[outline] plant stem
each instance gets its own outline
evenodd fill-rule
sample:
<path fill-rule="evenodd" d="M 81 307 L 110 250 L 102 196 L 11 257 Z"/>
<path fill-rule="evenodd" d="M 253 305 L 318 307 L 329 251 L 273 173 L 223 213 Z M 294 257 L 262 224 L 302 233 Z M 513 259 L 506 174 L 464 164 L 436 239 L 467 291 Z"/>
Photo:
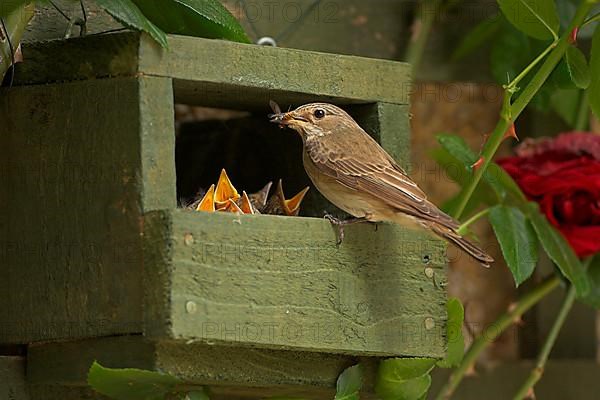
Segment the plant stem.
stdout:
<path fill-rule="evenodd" d="M 536 364 L 532 371 L 515 396 L 513 400 L 520 400 L 525 398 L 539 380 L 543 374 L 546 362 L 567 316 L 573 305 L 576 297 L 576 290 L 574 285 L 571 285 L 568 290 L 565 298 L 557 316 L 545 341 L 536 361 Z M 590 257 L 584 261 L 583 265 L 586 271 L 594 257 Z"/>
<path fill-rule="evenodd" d="M 420 8 L 420 25 L 414 41 L 410 41 L 407 51 L 405 59 L 412 66 L 413 74 L 413 80 L 416 74 L 414 72 L 418 68 L 424 53 L 425 48 L 434 22 L 438 12 L 441 0 L 425 0 Z"/>
<path fill-rule="evenodd" d="M 514 400 L 520 400 L 525 398 L 539 380 L 543 374 L 545 365 L 552 348 L 563 325 L 567 316 L 573 305 L 576 295 L 575 285 L 571 285 L 560 309 L 557 317 L 553 324 L 539 355 L 538 356 L 535 366 L 527 379 L 514 397 Z"/>
<path fill-rule="evenodd" d="M 582 23 L 590 9 L 593 5 L 583 0 L 577 9 L 576 13 L 567 29 L 560 38 L 553 49 L 548 54 L 545 60 L 531 80 L 514 103 L 510 105 L 510 97 L 505 99 L 501 117 L 489 139 L 486 143 L 482 153 L 483 163 L 474 173 L 468 183 L 464 188 L 460 195 L 458 205 L 453 215 L 456 219 L 460 218 L 469 200 L 496 152 L 504 138 L 504 134 L 510 125 L 521 113 L 549 76 L 564 55 L 568 46 L 570 45 L 568 41 L 571 31 Z M 513 95 L 507 90 L 505 96 Z M 507 88 L 511 88 L 510 83 Z"/>
<path fill-rule="evenodd" d="M 587 90 L 581 90 L 581 99 L 579 104 L 579 108 L 574 127 L 573 128 L 578 131 L 582 131 L 587 129 L 589 120 L 589 112 L 590 114 L 589 105 L 589 94 Z"/>
<path fill-rule="evenodd" d="M 538 63 L 542 61 L 551 50 L 556 47 L 558 40 L 557 38 L 525 68 L 520 74 L 511 81 L 507 88 L 509 89 L 509 93 L 514 93 L 514 90 L 516 90 L 518 84 Z"/>
<path fill-rule="evenodd" d="M 487 215 L 491 210 L 491 208 L 487 208 L 477 213 L 470 218 L 468 220 L 461 224 L 457 231 L 458 235 L 463 235 L 467 233 L 467 228 L 473 223 L 479 219 Z"/>
<path fill-rule="evenodd" d="M 580 28 L 582 28 L 587 25 L 593 22 L 600 20 L 600 12 L 598 12 L 584 21 L 581 26 Z"/>
<path fill-rule="evenodd" d="M 465 374 L 475 362 L 482 351 L 519 317 L 542 299 L 559 285 L 560 280 L 557 276 L 553 276 L 540 284 L 535 288 L 520 298 L 514 306 L 503 314 L 475 339 L 458 367 L 454 370 L 449 379 L 435 398 L 437 400 L 444 400 L 450 398 L 460 383 Z"/>
<path fill-rule="evenodd" d="M 571 33 L 575 28 L 581 25 L 593 4 L 583 0 L 577 9 L 572 21 L 557 43 L 556 47 L 549 54 L 547 58 L 525 89 L 513 104 L 511 108 L 511 113 L 514 119 L 520 114 L 541 87 L 565 54 L 568 47 Z"/>
<path fill-rule="evenodd" d="M 483 175 L 504 137 L 504 135 L 509 126 L 509 119 L 501 118 L 496 126 L 489 139 L 486 143 L 481 156 L 483 160 L 482 166 L 475 170 L 473 175 L 465 186 L 460 194 L 458 204 L 453 213 L 455 219 L 459 220 L 466 207 L 467 204 Z M 504 95 L 510 96 L 508 93 Z"/>

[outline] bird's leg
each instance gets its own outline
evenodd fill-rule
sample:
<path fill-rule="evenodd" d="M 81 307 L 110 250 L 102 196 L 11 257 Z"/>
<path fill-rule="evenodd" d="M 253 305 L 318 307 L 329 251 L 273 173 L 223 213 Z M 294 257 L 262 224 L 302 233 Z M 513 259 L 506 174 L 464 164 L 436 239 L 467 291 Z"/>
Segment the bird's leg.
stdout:
<path fill-rule="evenodd" d="M 328 213 L 324 214 L 324 218 L 328 220 L 332 225 L 336 227 L 338 231 L 338 236 L 337 243 L 338 247 L 343 241 L 344 237 L 344 226 L 352 224 L 364 222 L 368 222 L 368 219 L 365 217 L 355 217 L 344 220 L 339 219 Z"/>

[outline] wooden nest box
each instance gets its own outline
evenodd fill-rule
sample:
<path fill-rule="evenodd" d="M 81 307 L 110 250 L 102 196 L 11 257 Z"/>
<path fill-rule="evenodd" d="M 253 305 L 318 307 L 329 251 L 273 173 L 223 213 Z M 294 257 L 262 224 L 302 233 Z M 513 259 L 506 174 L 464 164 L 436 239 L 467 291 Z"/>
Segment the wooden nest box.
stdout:
<path fill-rule="evenodd" d="M 27 379 L 35 399 L 93 398 L 84 380 L 94 358 L 107 367 L 130 367 L 162 370 L 194 384 L 210 385 L 216 398 L 248 398 L 281 395 L 332 393 L 338 373 L 361 358 L 368 364 L 382 357 L 443 357 L 446 348 L 445 271 L 444 245 L 437 239 L 390 224 L 348 226 L 345 242 L 336 246 L 336 232 L 318 211 L 308 218 L 197 212 L 177 208 L 174 107 L 176 103 L 255 111 L 272 130 L 266 117 L 270 98 L 285 106 L 323 100 L 345 107 L 403 166 L 409 161 L 408 95 L 409 65 L 397 62 L 175 36 L 169 37 L 169 50 L 160 49 L 149 37 L 135 33 L 119 33 L 29 44 L 22 49 L 27 61 L 17 67 L 15 87 L 3 90 L 0 97 L 0 167 L 3 192 L 0 202 L 0 266 L 0 344 L 27 344 Z M 294 134 L 281 132 L 291 141 Z"/>

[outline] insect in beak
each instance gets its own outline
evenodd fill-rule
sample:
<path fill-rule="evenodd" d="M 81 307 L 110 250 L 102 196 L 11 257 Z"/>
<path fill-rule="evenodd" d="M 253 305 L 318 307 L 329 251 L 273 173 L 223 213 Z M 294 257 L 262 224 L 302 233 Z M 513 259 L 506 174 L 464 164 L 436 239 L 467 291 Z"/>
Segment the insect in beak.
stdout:
<path fill-rule="evenodd" d="M 273 112 L 273 113 L 268 115 L 268 117 L 272 123 L 276 123 L 280 124 L 281 127 L 283 123 L 286 113 L 282 113 L 280 108 L 278 104 L 274 101 L 270 99 L 269 104 Z"/>
<path fill-rule="evenodd" d="M 279 124 L 280 128 L 284 128 L 284 127 L 289 125 L 289 121 L 294 120 L 308 122 L 308 119 L 297 114 L 293 111 L 290 111 L 283 113 L 277 103 L 271 100 L 269 103 L 274 113 L 268 115 L 270 122 Z"/>

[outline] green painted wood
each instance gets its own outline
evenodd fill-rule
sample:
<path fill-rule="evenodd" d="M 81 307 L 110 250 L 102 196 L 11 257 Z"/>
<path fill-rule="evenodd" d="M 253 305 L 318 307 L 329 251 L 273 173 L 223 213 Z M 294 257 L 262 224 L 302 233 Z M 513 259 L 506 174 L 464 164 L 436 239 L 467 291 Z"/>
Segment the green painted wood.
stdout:
<path fill-rule="evenodd" d="M 0 356 L 0 399 L 17 400 L 29 400 L 30 398 L 25 378 L 25 357 L 7 356 Z"/>
<path fill-rule="evenodd" d="M 135 76 L 138 71 L 137 57 L 139 45 L 139 34 L 133 33 L 117 33 L 113 34 L 95 35 L 82 38 L 76 37 L 66 40 L 56 40 L 22 43 L 23 55 L 27 62 L 20 63 L 15 68 L 15 85 L 20 85 L 89 79 L 109 77 L 128 77 Z"/>
<path fill-rule="evenodd" d="M 30 385 L 29 389 L 31 396 L 37 400 L 115 400 L 94 392 L 91 388 L 83 387 L 61 386 L 57 385 Z"/>
<path fill-rule="evenodd" d="M 116 76 L 140 74 L 173 78 L 176 102 L 222 107 L 266 109 L 270 98 L 285 104 L 295 104 L 317 100 L 325 100 L 349 103 L 365 103 L 378 101 L 401 104 L 408 104 L 408 91 L 405 84 L 409 79 L 409 68 L 407 64 L 392 61 L 236 43 L 225 41 L 176 36 L 169 36 L 169 50 L 163 49 L 146 36 L 133 33 L 120 33 L 26 45 L 24 49 L 29 61 L 17 69 L 16 84 L 22 84 L 64 80 L 85 79 L 95 76 Z"/>
<path fill-rule="evenodd" d="M 194 339 L 209 343 L 232 343 L 239 345 L 275 348 L 290 348 L 324 352 L 337 352 L 361 355 L 395 355 L 440 357 L 444 354 L 445 310 L 446 295 L 424 272 L 426 267 L 434 269 L 438 282 L 445 279 L 443 246 L 439 240 L 390 224 L 371 225 L 365 224 L 348 227 L 345 240 L 340 247 L 336 246 L 335 232 L 328 222 L 319 218 L 287 218 L 272 216 L 241 216 L 174 210 L 147 214 L 144 219 L 144 247 L 147 254 L 155 253 L 155 257 L 145 260 L 146 276 L 156 278 L 147 281 L 146 292 L 163 300 L 149 302 L 146 312 L 146 334 L 157 338 Z M 424 321 L 430 317 L 434 322 L 434 329 L 426 330 Z M 422 264 L 425 254 L 432 259 L 429 265 Z"/>
<path fill-rule="evenodd" d="M 36 7 L 35 17 L 29 25 L 23 39 L 26 42 L 39 41 L 64 38 L 67 32 L 69 23 L 54 7 L 49 4 L 40 3 Z M 110 30 L 122 28 L 120 24 L 106 13 L 92 0 L 84 0 L 87 16 L 87 35 L 92 35 Z M 53 2 L 63 12 L 71 18 L 82 18 L 82 13 L 80 4 L 71 0 L 53 0 Z M 71 32 L 71 36 L 79 36 L 79 28 L 75 26 Z"/>
<path fill-rule="evenodd" d="M 3 238 L 8 244 L 33 237 L 35 254 L 21 258 L 22 249 L 5 252 L 9 274 L 3 320 L 9 321 L 0 341 L 21 343 L 92 336 L 143 333 L 160 340 L 177 339 L 259 348 L 303 350 L 358 355 L 443 356 L 445 347 L 445 291 L 425 274 L 425 267 L 434 269 L 437 283 L 445 280 L 443 246 L 439 240 L 392 225 L 348 227 L 345 242 L 338 249 L 333 228 L 323 219 L 258 216 L 206 215 L 176 210 L 174 151 L 173 104 L 184 89 L 194 102 L 206 105 L 235 102 L 236 108 L 267 103 L 260 94 L 281 93 L 313 100 L 332 95 L 339 101 L 366 102 L 392 96 L 386 76 L 404 71 L 402 64 L 281 49 L 254 48 L 228 42 L 172 37 L 168 55 L 142 34 L 117 34 L 32 45 L 30 65 L 19 72 L 20 84 L 60 80 L 88 79 L 80 82 L 17 86 L 2 105 L 9 124 L 4 148 L 20 148 L 5 157 L 6 185 L 17 189 L 2 209 L 8 223 Z M 395 157 L 406 157 L 406 104 L 380 103 L 355 106 L 358 117 Z M 336 85 L 321 76 L 315 80 L 301 79 L 299 71 L 328 65 Z M 30 180 L 19 180 L 18 171 L 33 166 Z M 375 68 L 375 79 L 359 72 L 368 67 Z M 394 101 L 403 101 L 403 90 L 396 91 Z M 276 70 L 287 60 L 288 72 Z M 71 61 L 50 68 L 60 58 Z M 277 79 L 269 79 L 268 68 L 276 72 Z M 38 148 L 27 149 L 32 136 Z M 100 175 L 95 179 L 87 176 L 97 169 Z M 425 255 L 433 260 L 426 266 L 423 261 Z M 206 62 L 209 53 L 217 62 Z M 70 172 L 76 178 L 65 182 Z M 48 251 L 48 243 L 57 243 Z"/>
<path fill-rule="evenodd" d="M 338 355 L 258 349 L 237 348 L 197 343 L 150 341 L 138 336 L 103 338 L 72 342 L 39 344 L 30 347 L 27 366 L 28 383 L 34 387 L 55 385 L 82 387 L 86 385 L 87 372 L 94 359 L 106 367 L 121 368 L 128 367 L 162 371 L 178 377 L 190 384 L 210 385 L 212 394 L 226 398 L 225 394 L 255 398 L 276 395 L 314 396 L 325 393 L 331 399 L 339 372 L 361 360 L 365 366 L 365 392 L 372 391 L 372 384 L 376 368 L 377 359 L 357 359 Z"/>
<path fill-rule="evenodd" d="M 172 82 L 171 78 L 154 78 L 147 77 L 139 80 L 139 130 L 142 180 L 143 185 L 142 196 L 142 206 L 144 211 L 159 209 L 173 208 L 177 207 L 176 184 L 175 151 L 174 105 Z"/>
<path fill-rule="evenodd" d="M 140 102 L 141 80 L 150 86 L 148 77 L 119 79 L 13 88 L 0 94 L 0 119 L 5 127 L 0 138 L 0 181 L 5 193 L 0 200 L 0 241 L 3 245 L 0 254 L 0 264 L 2 271 L 0 307 L 0 343 L 24 343 L 28 341 L 141 332 L 142 301 L 140 220 L 143 209 L 140 126 Z"/>
<path fill-rule="evenodd" d="M 250 105 L 267 104 L 269 99 L 294 104 L 305 102 L 307 93 L 312 98 L 321 100 L 336 99 L 348 102 L 371 102 L 380 101 L 403 104 L 408 104 L 408 92 L 402 90 L 402 83 L 409 80 L 409 65 L 392 61 L 262 46 L 176 36 L 170 36 L 169 41 L 170 51 L 166 51 L 144 37 L 140 44 L 140 70 L 147 74 L 163 76 L 167 74 L 173 77 L 176 97 L 179 101 L 192 104 L 197 101 L 199 89 L 206 97 L 212 97 L 219 103 L 233 101 Z M 206 83 L 198 88 L 198 82 Z"/>

